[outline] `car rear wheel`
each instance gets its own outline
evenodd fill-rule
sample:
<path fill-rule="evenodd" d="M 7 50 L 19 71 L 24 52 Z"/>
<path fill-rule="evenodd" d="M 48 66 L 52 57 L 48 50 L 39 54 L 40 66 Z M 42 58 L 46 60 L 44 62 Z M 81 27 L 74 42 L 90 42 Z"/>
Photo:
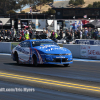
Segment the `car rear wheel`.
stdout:
<path fill-rule="evenodd" d="M 18 55 L 19 54 L 15 53 L 15 56 L 17 64 L 19 65 L 19 60 Z"/>
<path fill-rule="evenodd" d="M 38 66 L 37 62 L 37 58 L 34 54 L 33 59 L 33 66 Z"/>
<path fill-rule="evenodd" d="M 64 64 L 65 67 L 68 67 L 69 64 Z"/>

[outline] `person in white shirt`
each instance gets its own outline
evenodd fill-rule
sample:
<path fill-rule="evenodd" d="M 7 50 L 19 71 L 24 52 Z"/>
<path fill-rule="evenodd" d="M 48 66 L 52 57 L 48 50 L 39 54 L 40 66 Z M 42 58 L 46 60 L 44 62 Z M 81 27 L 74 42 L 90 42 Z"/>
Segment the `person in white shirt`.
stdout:
<path fill-rule="evenodd" d="M 80 39 L 82 39 L 82 31 L 80 29 Z"/>

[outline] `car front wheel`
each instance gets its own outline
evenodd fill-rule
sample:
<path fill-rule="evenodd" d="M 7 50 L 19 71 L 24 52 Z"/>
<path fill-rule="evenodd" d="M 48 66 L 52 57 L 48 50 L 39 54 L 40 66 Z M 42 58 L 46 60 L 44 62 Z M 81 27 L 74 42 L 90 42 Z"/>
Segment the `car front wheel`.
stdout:
<path fill-rule="evenodd" d="M 69 64 L 64 64 L 65 67 L 68 67 Z"/>

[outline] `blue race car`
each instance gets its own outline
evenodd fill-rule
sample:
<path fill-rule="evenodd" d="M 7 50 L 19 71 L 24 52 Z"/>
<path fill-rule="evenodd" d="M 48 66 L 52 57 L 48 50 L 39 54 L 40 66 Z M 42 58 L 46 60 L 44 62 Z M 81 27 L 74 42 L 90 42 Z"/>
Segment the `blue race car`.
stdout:
<path fill-rule="evenodd" d="M 39 64 L 64 64 L 62 65 L 67 66 L 72 63 L 73 63 L 72 55 L 71 51 L 63 47 L 61 47 L 56 43 L 52 40 L 50 39 L 38 39 L 36 40 L 27 40 L 23 41 L 14 48 L 13 47 L 12 53 L 11 55 L 13 60 L 18 62 L 16 63 L 19 64 L 34 64 L 32 65 L 37 66 Z"/>

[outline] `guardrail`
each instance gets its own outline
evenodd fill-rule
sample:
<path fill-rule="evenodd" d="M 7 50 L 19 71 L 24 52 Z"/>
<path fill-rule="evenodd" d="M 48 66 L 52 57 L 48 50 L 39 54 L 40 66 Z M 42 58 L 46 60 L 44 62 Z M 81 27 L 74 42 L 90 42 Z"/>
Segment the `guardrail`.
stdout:
<path fill-rule="evenodd" d="M 12 49 L 17 45 L 20 43 L 18 42 L 0 42 L 0 53 L 11 53 Z"/>
<path fill-rule="evenodd" d="M 64 47 L 70 50 L 71 51 L 74 58 L 80 58 L 95 59 L 100 59 L 100 45 L 88 45 L 74 44 L 58 44 L 62 47 Z M 18 44 L 20 43 L 18 42 L 0 42 L 0 53 L 11 53 L 11 50 Z"/>

